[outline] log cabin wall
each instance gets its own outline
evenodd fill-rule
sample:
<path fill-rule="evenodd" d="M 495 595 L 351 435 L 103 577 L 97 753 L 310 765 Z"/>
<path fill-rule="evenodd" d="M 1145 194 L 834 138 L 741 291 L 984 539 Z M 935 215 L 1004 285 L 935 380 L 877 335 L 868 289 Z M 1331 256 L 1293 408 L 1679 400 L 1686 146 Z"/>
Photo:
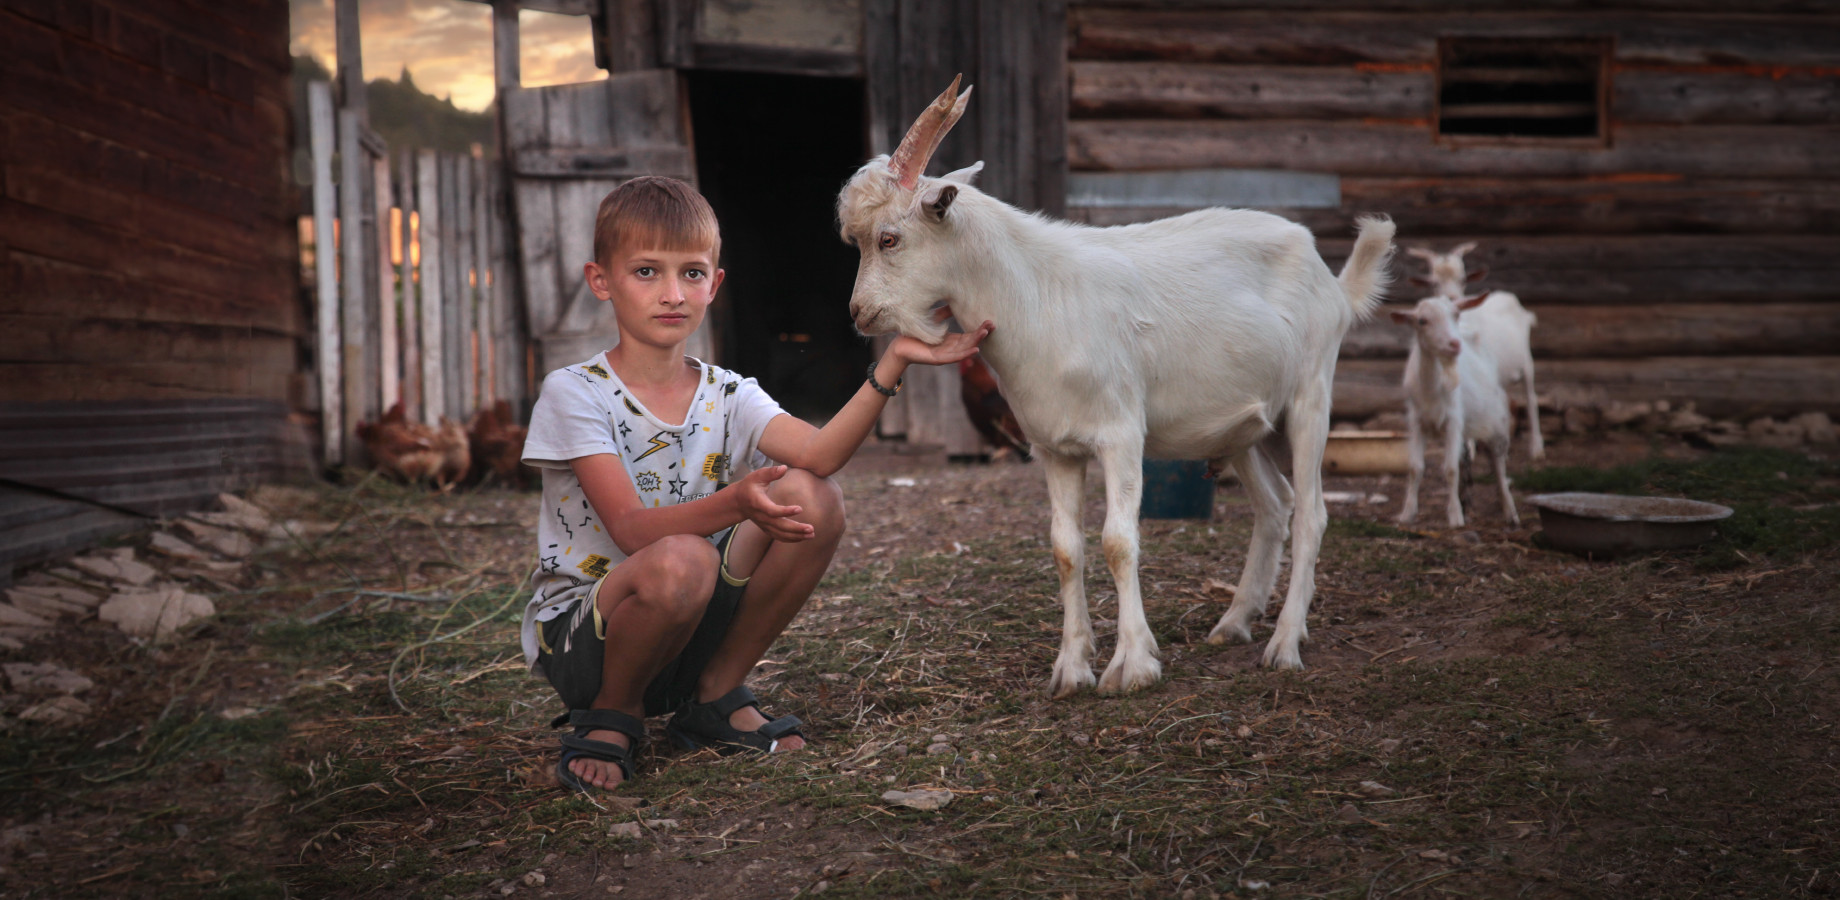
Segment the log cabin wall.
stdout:
<path fill-rule="evenodd" d="M 1358 214 L 1387 212 L 1399 225 L 1399 243 L 1443 250 L 1466 240 L 1479 242 L 1467 259 L 1492 271 L 1482 286 L 1513 291 L 1540 317 L 1533 338 L 1542 395 L 1558 406 L 1625 400 L 1695 401 L 1703 413 L 1735 417 L 1840 408 L 1840 188 L 1833 165 L 1840 142 L 1840 7 L 1818 3 L 1755 3 L 1635 2 L 1588 9 L 1574 3 L 1462 4 L 1422 0 L 1327 1 L 1266 9 L 1231 3 L 1075 3 L 1069 13 L 1069 162 L 1074 175 L 1152 170 L 1251 170 L 1317 174 L 1340 181 L 1328 202 L 1287 208 L 1281 197 L 1259 205 L 1311 227 L 1332 267 L 1341 267 Z M 1594 39 L 1608 42 L 1602 138 L 1487 140 L 1438 136 L 1440 38 Z M 1403 405 L 1397 387 L 1408 337 L 1380 319 L 1351 333 L 1338 368 L 1336 416 L 1353 419 Z M 1069 214 L 1093 224 L 1116 224 L 1178 214 L 1183 208 L 1081 202 L 1076 188 Z M 1423 263 L 1401 255 L 1389 301 L 1406 303 L 1425 292 L 1402 276 L 1423 273 Z"/>
<path fill-rule="evenodd" d="M 303 435 L 288 415 L 303 405 L 302 342 L 307 330 L 299 290 L 297 229 L 289 173 L 289 8 L 283 0 L 242 3 L 13 0 L 0 6 L 0 179 L 0 479 L 91 498 L 146 514 L 167 514 L 208 500 L 215 492 L 279 473 L 288 459 L 303 463 Z M 40 493 L 19 504 L 0 496 L 0 531 L 23 527 L 43 538 L 86 534 L 82 519 Z M 0 562 L 46 545 L 9 545 L 0 534 Z"/>

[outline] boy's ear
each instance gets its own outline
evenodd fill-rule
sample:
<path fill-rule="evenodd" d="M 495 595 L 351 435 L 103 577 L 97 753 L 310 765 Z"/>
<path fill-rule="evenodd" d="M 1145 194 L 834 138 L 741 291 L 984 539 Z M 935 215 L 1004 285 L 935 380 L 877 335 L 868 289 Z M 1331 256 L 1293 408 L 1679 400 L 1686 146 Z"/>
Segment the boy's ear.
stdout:
<path fill-rule="evenodd" d="M 585 280 L 590 290 L 597 299 L 605 301 L 611 299 L 611 288 L 604 270 L 595 261 L 584 264 L 584 274 Z"/>
<path fill-rule="evenodd" d="M 948 209 L 956 198 L 958 191 L 957 185 L 952 183 L 935 183 L 922 195 L 921 202 L 923 212 L 930 221 L 938 222 L 943 220 Z"/>

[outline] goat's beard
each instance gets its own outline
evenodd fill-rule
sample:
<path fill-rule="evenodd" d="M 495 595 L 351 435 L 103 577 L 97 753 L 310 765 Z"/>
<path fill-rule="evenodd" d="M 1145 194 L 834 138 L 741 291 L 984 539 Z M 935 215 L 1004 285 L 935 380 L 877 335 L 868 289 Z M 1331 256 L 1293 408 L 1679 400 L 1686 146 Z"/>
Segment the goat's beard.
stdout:
<path fill-rule="evenodd" d="M 857 330 L 865 336 L 894 333 L 907 336 L 931 345 L 937 345 L 947 337 L 949 329 L 944 321 L 935 321 L 930 314 L 915 314 L 904 308 L 885 308 L 870 319 L 865 328 L 863 323 L 857 323 Z"/>

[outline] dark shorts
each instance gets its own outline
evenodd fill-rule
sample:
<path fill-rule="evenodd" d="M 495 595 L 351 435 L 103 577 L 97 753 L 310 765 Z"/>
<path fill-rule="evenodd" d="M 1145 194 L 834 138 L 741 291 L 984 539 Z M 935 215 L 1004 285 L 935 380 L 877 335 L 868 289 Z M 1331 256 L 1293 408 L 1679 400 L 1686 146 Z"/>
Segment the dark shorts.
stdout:
<path fill-rule="evenodd" d="M 539 625 L 539 654 L 543 668 L 567 709 L 588 709 L 601 689 L 606 630 L 594 599 L 601 587 L 598 581 L 593 591 L 577 603 L 577 608 Z M 685 702 L 693 699 L 699 677 L 729 630 L 748 582 L 732 577 L 727 570 L 727 552 L 734 533 L 732 528 L 718 546 L 720 563 L 717 582 L 702 617 L 684 649 L 655 676 L 644 693 L 644 715 L 657 716 L 676 711 Z"/>

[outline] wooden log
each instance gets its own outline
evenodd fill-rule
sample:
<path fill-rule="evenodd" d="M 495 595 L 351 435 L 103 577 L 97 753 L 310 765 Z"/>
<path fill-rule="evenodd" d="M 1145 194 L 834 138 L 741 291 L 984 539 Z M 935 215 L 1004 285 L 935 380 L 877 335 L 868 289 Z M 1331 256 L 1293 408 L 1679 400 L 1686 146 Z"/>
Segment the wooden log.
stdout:
<path fill-rule="evenodd" d="M 1660 356 L 1808 356 L 1830 354 L 1840 345 L 1840 303 L 1793 304 L 1771 303 L 1749 305 L 1662 303 L 1626 306 L 1530 306 L 1539 320 L 1530 337 L 1536 359 L 1622 359 Z M 1371 319 L 1356 325 L 1342 342 L 1342 359 L 1402 359 L 1409 353 L 1413 331 L 1391 321 L 1384 309 Z M 1397 305 L 1389 308 L 1403 310 L 1409 306 Z"/>
<path fill-rule="evenodd" d="M 1509 172 L 1530 177 L 1569 177 L 1639 173 L 1668 173 L 1691 176 L 1750 178 L 1828 178 L 1832 148 L 1840 143 L 1840 127 L 1706 126 L 1618 125 L 1610 147 L 1585 151 L 1575 146 L 1469 144 L 1456 148 L 1439 142 L 1429 123 L 1372 122 L 1173 120 L 1078 120 L 1069 123 L 1069 160 L 1074 170 L 1135 170 L 1201 168 L 1276 168 L 1331 172 L 1349 176 L 1497 176 Z"/>
<path fill-rule="evenodd" d="M 341 174 L 339 187 L 340 255 L 340 310 L 343 461 L 350 465 L 361 465 L 364 459 L 356 429 L 375 402 L 375 373 L 366 364 L 367 351 L 372 341 L 368 327 L 367 308 L 373 304 L 370 295 L 375 286 L 366 278 L 367 250 L 363 224 L 368 215 L 364 195 L 364 151 L 359 142 L 361 119 L 353 109 L 340 109 L 338 115 Z"/>
<path fill-rule="evenodd" d="M 491 0 L 492 14 L 494 78 L 497 91 L 501 93 L 507 89 L 514 89 L 521 86 L 520 25 L 518 15 L 519 3 L 515 0 Z M 502 118 L 502 107 L 497 112 Z"/>
<path fill-rule="evenodd" d="M 334 116 L 329 82 L 313 81 L 308 84 L 310 134 L 313 174 L 313 196 L 315 248 L 317 355 L 322 461 L 327 466 L 343 463 L 343 390 L 340 377 L 342 359 L 339 302 L 334 230 L 336 211 L 332 166 L 334 151 Z"/>
<path fill-rule="evenodd" d="M 1840 300 L 1840 238 L 1824 235 L 1644 235 L 1640 236 L 1544 236 L 1477 238 L 1479 247 L 1464 257 L 1470 265 L 1487 265 L 1491 272 L 1481 287 L 1511 290 L 1529 304 L 1582 305 L 1666 303 L 1767 303 L 1791 300 L 1815 302 Z M 1337 272 L 1353 241 L 1343 238 L 1319 240 L 1318 249 Z M 1395 280 L 1388 298 L 1400 303 L 1423 295 L 1424 289 L 1402 277 Z M 1421 245 L 1442 249 L 1468 238 L 1453 236 L 1429 240 L 1399 239 L 1403 246 Z M 1406 259 L 1396 264 L 1400 275 L 1423 274 L 1422 262 Z"/>
<path fill-rule="evenodd" d="M 1275 209 L 1271 211 L 1306 225 L 1323 238 L 1352 235 L 1357 215 L 1374 212 L 1389 213 L 1404 236 L 1425 235 L 1691 233 L 1833 233 L 1840 230 L 1840 180 L 1697 179 L 1660 175 L 1569 179 L 1480 177 L 1476 178 L 1341 178 L 1341 209 Z M 1123 224 L 1166 217 L 1181 211 L 1149 209 L 1073 210 L 1075 219 L 1097 225 Z"/>
<path fill-rule="evenodd" d="M 1377 71 L 1348 66 L 1271 66 L 1157 62 L 1076 61 L 1070 64 L 1071 115 L 1076 118 L 1248 118 L 1252 119 L 1427 118 L 1434 113 L 1436 86 L 1433 71 Z"/>
<path fill-rule="evenodd" d="M 1840 81 L 1833 74 L 1757 71 L 1701 71 L 1651 70 L 1629 67 L 1614 72 L 1611 113 L 1616 121 L 1633 123 L 1700 124 L 1830 124 L 1840 119 Z"/>
<path fill-rule="evenodd" d="M 8 289 L 0 292 L 0 312 L 39 314 L 60 304 L 79 305 L 85 317 L 134 319 L 152 324 L 206 325 L 291 335 L 312 341 L 312 310 L 273 309 L 271 305 L 299 301 L 262 284 L 275 279 L 252 272 L 239 282 L 239 292 L 229 295 L 170 287 L 134 277 L 131 272 L 109 271 L 33 254 L 0 235 L 0 244 L 9 244 L 14 252 L 8 264 Z M 105 229 L 91 227 L 85 239 L 104 242 L 111 251 L 120 246 Z M 10 216 L 11 210 L 0 203 L 0 224 L 23 218 Z M 71 228 L 73 240 L 84 233 L 79 229 Z"/>
<path fill-rule="evenodd" d="M 1718 418 L 1792 414 L 1814 410 L 1840 415 L 1840 356 L 1753 357 L 1658 357 L 1630 360 L 1555 360 L 1539 363 L 1536 376 L 1541 395 L 1567 395 L 1628 402 L 1664 399 L 1676 404 L 1692 400 L 1702 413 Z M 1403 397 L 1398 386 L 1404 367 L 1399 360 L 1344 360 L 1337 364 L 1333 414 L 1337 418 L 1361 419 L 1381 412 L 1403 410 Z"/>
<path fill-rule="evenodd" d="M 1070 58 L 1307 65 L 1348 65 L 1360 63 L 1434 63 L 1440 35 L 1475 37 L 1545 37 L 1579 35 L 1614 36 L 1616 60 L 1669 64 L 1833 66 L 1835 46 L 1840 46 L 1840 20 L 1794 15 L 1717 16 L 1638 10 L 1531 13 L 1515 10 L 1478 11 L 1445 9 L 1434 12 L 1350 11 L 1301 11 L 1277 13 L 1269 9 L 1203 10 L 1145 10 L 1081 8 L 1069 17 Z"/>
<path fill-rule="evenodd" d="M 420 151 L 417 160 L 417 202 L 420 224 L 419 257 L 421 378 L 423 390 L 422 422 L 432 425 L 437 424 L 446 407 L 445 365 L 444 288 L 447 263 L 441 225 L 440 158 L 437 151 L 425 149 Z"/>
<path fill-rule="evenodd" d="M 373 311 L 379 325 L 378 340 L 380 408 L 385 411 L 400 401 L 400 352 L 398 334 L 398 306 L 395 271 L 391 256 L 393 230 L 391 217 L 394 201 L 389 158 L 387 154 L 373 160 L 374 210 L 378 242 L 376 246 L 378 281 L 376 287 L 377 308 Z"/>

